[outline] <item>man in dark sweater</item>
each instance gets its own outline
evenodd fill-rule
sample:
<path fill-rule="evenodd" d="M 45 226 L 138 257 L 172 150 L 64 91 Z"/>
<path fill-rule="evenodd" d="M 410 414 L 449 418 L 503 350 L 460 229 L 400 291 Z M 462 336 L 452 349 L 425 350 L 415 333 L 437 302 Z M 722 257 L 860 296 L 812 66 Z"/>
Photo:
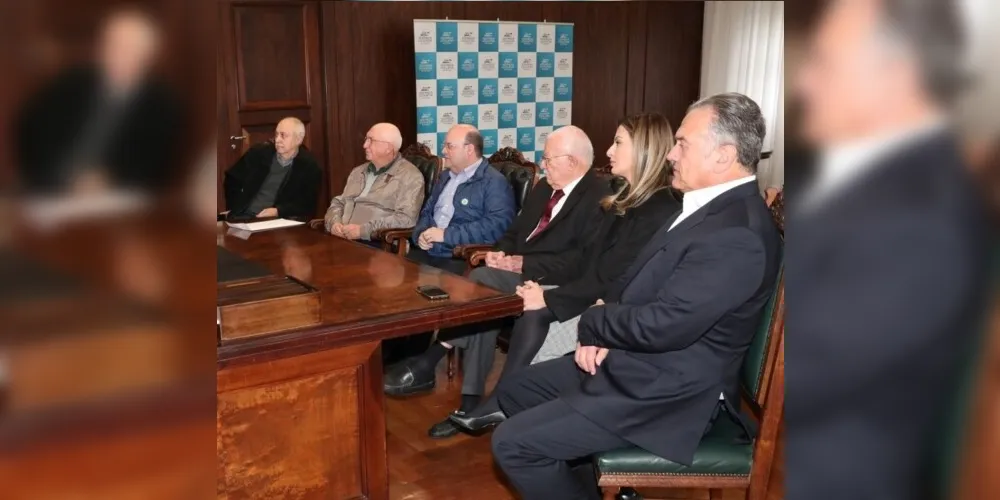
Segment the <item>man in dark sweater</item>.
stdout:
<path fill-rule="evenodd" d="M 231 217 L 259 217 L 308 218 L 315 214 L 322 173 L 315 159 L 302 144 L 305 133 L 304 124 L 296 118 L 290 117 L 282 120 L 276 128 L 274 142 L 269 142 L 251 147 L 226 174 L 224 183 L 227 208 Z"/>
<path fill-rule="evenodd" d="M 473 270 L 468 277 L 477 282 L 511 294 L 526 280 L 540 281 L 547 285 L 560 285 L 572 281 L 578 270 L 567 263 L 576 262 L 605 215 L 600 206 L 600 199 L 611 194 L 609 180 L 590 170 L 594 155 L 592 143 L 584 132 L 577 127 L 566 126 L 548 136 L 540 163 L 546 170 L 545 181 L 537 184 L 529 195 L 520 213 L 487 257 L 485 266 Z M 477 405 L 485 390 L 486 378 L 493 365 L 494 349 L 501 325 L 494 323 L 440 332 L 437 342 L 424 353 L 406 360 L 389 369 L 384 380 L 386 394 L 404 395 L 433 389 L 435 381 L 434 368 L 449 348 L 458 347 L 463 349 L 464 368 L 461 407 L 457 413 L 471 410 Z M 459 429 L 446 418 L 428 431 L 431 438 L 444 438 L 456 435 Z"/>

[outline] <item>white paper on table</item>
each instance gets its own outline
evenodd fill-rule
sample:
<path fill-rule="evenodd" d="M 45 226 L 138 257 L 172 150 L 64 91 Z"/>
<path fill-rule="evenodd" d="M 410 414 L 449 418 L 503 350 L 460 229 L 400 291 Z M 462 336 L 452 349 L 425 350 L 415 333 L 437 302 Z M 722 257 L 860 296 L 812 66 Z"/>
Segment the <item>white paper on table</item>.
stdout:
<path fill-rule="evenodd" d="M 305 224 L 304 222 L 286 219 L 276 219 L 266 221 L 243 223 L 231 223 L 227 222 L 228 226 L 236 229 L 254 232 L 256 232 L 291 227 Z"/>

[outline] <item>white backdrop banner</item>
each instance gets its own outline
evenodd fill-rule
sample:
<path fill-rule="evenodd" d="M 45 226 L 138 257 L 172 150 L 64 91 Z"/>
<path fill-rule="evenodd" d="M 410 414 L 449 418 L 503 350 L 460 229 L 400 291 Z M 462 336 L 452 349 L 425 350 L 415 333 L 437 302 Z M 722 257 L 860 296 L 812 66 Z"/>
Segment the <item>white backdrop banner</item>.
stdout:
<path fill-rule="evenodd" d="M 570 124 L 572 115 L 573 25 L 564 23 L 542 23 L 433 20 L 414 20 L 414 34 L 417 110 L 417 139 L 439 155 L 447 132 L 452 126 L 462 123 L 474 125 L 481 131 L 484 141 L 484 155 L 488 156 L 503 147 L 515 147 L 529 160 L 538 162 L 548 134 L 562 126 Z"/>

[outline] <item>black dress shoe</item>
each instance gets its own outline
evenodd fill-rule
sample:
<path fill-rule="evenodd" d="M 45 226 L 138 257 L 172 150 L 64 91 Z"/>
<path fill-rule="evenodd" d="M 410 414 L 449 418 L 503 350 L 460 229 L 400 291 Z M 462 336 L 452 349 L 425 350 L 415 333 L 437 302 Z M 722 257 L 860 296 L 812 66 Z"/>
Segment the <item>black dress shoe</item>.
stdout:
<path fill-rule="evenodd" d="M 384 376 L 384 391 L 386 395 L 400 396 L 416 394 L 431 391 L 435 386 L 435 374 L 433 369 L 427 370 L 422 369 L 412 363 L 402 362 L 390 369 Z"/>
<path fill-rule="evenodd" d="M 455 436 L 460 432 L 458 427 L 448 418 L 445 418 L 444 420 L 432 426 L 428 431 L 428 436 L 433 439 L 444 439 Z M 461 411 L 457 410 L 452 415 L 465 415 Z"/>
<path fill-rule="evenodd" d="M 472 416 L 453 414 L 448 417 L 453 423 L 461 429 L 473 433 L 478 433 L 494 426 L 506 420 L 506 415 L 501 411 L 497 411 L 478 417 Z"/>
<path fill-rule="evenodd" d="M 619 490 L 619 493 L 615 496 L 615 500 L 643 500 L 642 496 L 638 494 L 638 492 L 631 488 L 627 487 L 624 487 Z"/>

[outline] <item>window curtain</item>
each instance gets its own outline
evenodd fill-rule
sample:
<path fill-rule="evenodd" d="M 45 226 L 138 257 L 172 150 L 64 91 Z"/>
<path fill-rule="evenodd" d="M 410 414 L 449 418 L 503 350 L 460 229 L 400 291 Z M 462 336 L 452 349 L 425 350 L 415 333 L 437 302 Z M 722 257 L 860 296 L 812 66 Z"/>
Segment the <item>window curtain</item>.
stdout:
<path fill-rule="evenodd" d="M 781 188 L 784 181 L 784 142 L 783 138 L 784 116 L 784 77 L 783 73 L 784 39 L 784 1 L 707 1 L 705 5 L 701 83 L 701 97 L 726 92 L 738 92 L 746 95 L 758 103 L 766 120 L 767 134 L 764 140 L 763 151 L 772 153 L 770 159 L 761 161 L 758 167 L 758 181 L 762 192 L 769 187 Z"/>

